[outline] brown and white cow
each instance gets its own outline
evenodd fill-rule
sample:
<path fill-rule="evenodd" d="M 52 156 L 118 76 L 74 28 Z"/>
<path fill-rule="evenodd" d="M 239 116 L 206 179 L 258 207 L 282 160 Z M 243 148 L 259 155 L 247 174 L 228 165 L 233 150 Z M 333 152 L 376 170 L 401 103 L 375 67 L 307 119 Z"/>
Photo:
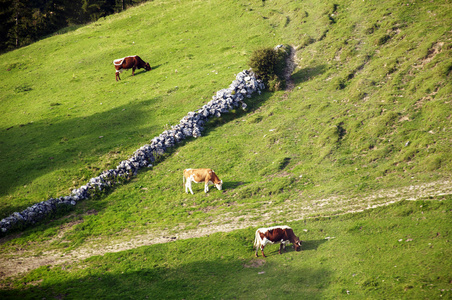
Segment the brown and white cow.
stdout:
<path fill-rule="evenodd" d="M 149 63 L 144 62 L 139 56 L 135 55 L 136 56 L 130 56 L 123 58 L 114 60 L 113 63 L 115 67 L 116 71 L 116 81 L 121 80 L 119 75 L 125 70 L 132 68 L 132 76 L 134 76 L 135 69 L 139 69 L 143 68 L 147 71 L 151 70 Z"/>
<path fill-rule="evenodd" d="M 256 229 L 254 245 L 256 248 L 255 256 L 258 257 L 258 250 L 260 247 L 263 257 L 266 257 L 264 253 L 264 247 L 268 244 L 280 243 L 279 254 L 281 254 L 282 247 L 285 249 L 286 244 L 292 243 L 296 251 L 300 251 L 301 249 L 302 242 L 294 233 L 292 229 L 288 226 L 273 226 L 275 227 L 263 228 Z"/>
<path fill-rule="evenodd" d="M 183 180 L 185 187 L 185 191 L 187 194 L 189 189 L 192 195 L 193 193 L 191 183 L 194 182 L 196 183 L 205 182 L 204 192 L 206 193 L 209 191 L 208 184 L 214 184 L 218 190 L 222 190 L 222 180 L 220 180 L 213 170 L 209 169 L 185 169 L 183 172 Z"/>

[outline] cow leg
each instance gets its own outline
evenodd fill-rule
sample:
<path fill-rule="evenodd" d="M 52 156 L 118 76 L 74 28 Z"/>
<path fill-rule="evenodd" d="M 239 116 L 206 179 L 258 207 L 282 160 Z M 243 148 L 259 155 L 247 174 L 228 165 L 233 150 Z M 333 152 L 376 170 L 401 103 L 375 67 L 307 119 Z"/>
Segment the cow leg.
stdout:
<path fill-rule="evenodd" d="M 283 248 L 285 249 L 285 245 L 286 244 L 282 243 L 281 242 L 279 250 L 279 253 L 280 255 Z"/>
<path fill-rule="evenodd" d="M 280 249 L 280 255 L 281 253 L 282 248 L 285 252 L 286 248 L 286 245 L 291 242 L 282 240 L 281 242 Z"/>
<path fill-rule="evenodd" d="M 192 194 L 194 194 L 192 190 L 192 185 L 191 184 L 192 182 L 191 177 L 187 179 L 187 186 L 191 193 Z"/>
<path fill-rule="evenodd" d="M 272 243 L 265 237 L 261 240 L 260 246 L 262 255 L 265 258 L 266 257 L 264 253 L 264 248 L 268 243 Z"/>
<path fill-rule="evenodd" d="M 206 194 L 209 190 L 208 186 L 208 182 L 205 182 L 205 187 L 204 190 Z"/>
<path fill-rule="evenodd" d="M 116 74 L 116 78 L 115 76 L 116 80 L 117 82 L 119 78 L 120 81 L 120 79 L 119 73 L 117 70 Z"/>
<path fill-rule="evenodd" d="M 134 76 L 134 73 L 136 68 L 135 65 L 132 69 L 132 76 Z"/>

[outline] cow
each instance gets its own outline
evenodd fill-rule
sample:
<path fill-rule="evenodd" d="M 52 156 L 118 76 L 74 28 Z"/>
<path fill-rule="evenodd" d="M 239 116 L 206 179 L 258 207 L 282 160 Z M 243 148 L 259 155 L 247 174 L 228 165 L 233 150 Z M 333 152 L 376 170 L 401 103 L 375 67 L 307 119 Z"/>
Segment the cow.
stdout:
<path fill-rule="evenodd" d="M 132 76 L 134 76 L 135 69 L 139 69 L 143 68 L 147 71 L 149 71 L 152 69 L 150 65 L 142 60 L 139 56 L 135 55 L 136 56 L 130 56 L 123 58 L 114 60 L 113 63 L 115 67 L 116 71 L 116 81 L 121 80 L 120 77 L 120 73 L 121 73 L 125 70 L 132 68 Z"/>
<path fill-rule="evenodd" d="M 193 193 L 191 183 L 193 182 L 197 183 L 204 182 L 205 184 L 204 191 L 206 194 L 209 190 L 208 185 L 213 183 L 218 190 L 222 190 L 222 180 L 220 180 L 213 170 L 209 169 L 185 169 L 183 172 L 183 182 L 185 187 L 185 191 L 187 194 L 189 189 L 192 195 Z"/>
<path fill-rule="evenodd" d="M 258 250 L 260 247 L 263 257 L 266 257 L 264 253 L 264 248 L 267 244 L 280 243 L 279 253 L 280 255 L 283 248 L 285 249 L 286 244 L 292 243 L 296 251 L 300 251 L 301 249 L 302 242 L 294 233 L 292 229 L 288 226 L 273 226 L 275 227 L 263 228 L 256 229 L 254 245 L 256 249 L 255 256 L 258 257 Z"/>

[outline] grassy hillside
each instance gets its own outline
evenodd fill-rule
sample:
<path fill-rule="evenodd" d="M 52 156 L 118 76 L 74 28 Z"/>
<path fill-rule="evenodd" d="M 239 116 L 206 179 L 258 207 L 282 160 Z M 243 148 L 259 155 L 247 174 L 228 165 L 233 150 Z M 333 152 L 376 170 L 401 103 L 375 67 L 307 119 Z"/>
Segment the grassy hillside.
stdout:
<path fill-rule="evenodd" d="M 254 252 L 252 248 L 254 229 L 250 228 L 229 233 L 219 233 L 206 237 L 144 247 L 103 256 L 95 256 L 82 262 L 55 266 L 44 266 L 15 281 L 3 281 L 9 287 L 0 293 L 3 299 L 19 297 L 23 299 L 49 298 L 78 299 L 120 298 L 125 299 L 213 299 L 256 299 L 260 298 L 279 299 L 297 298 L 308 299 L 340 299 L 344 298 L 363 299 L 412 299 L 451 298 L 450 284 L 451 257 L 450 237 L 452 198 L 431 201 L 407 201 L 386 207 L 360 213 L 331 218 L 319 218 L 292 223 L 295 232 L 303 237 L 303 252 L 295 252 L 290 246 L 282 255 L 278 255 L 278 245 L 267 245 L 265 254 L 268 258 L 253 258 Z"/>
<path fill-rule="evenodd" d="M 249 34 L 254 35 L 255 46 L 267 43 L 268 37 L 258 35 L 265 24 L 263 20 L 257 24 L 250 18 L 241 19 L 236 11 L 242 7 L 220 6 L 207 14 L 213 4 L 191 1 L 186 3 L 151 3 L 142 7 L 134 8 L 123 14 L 113 16 L 63 35 L 58 35 L 35 44 L 2 56 L 2 93 L 1 147 L 2 170 L 0 186 L 2 216 L 20 208 L 52 196 L 66 195 L 72 187 L 79 186 L 105 169 L 128 157 L 136 149 L 160 133 L 171 124 L 175 124 L 189 111 L 197 108 L 207 102 L 213 92 L 229 84 L 234 79 L 234 73 L 246 68 L 247 55 Z M 130 78 L 130 72 L 123 75 L 123 81 L 119 83 L 114 82 L 113 59 L 138 54 L 155 68 L 148 74 L 137 72 L 136 78 Z M 220 38 L 225 31 L 238 32 L 242 28 L 247 28 L 247 35 L 227 36 Z M 229 22 L 220 22 L 225 17 Z M 274 37 L 271 44 L 277 43 Z"/>
<path fill-rule="evenodd" d="M 449 1 L 419 2 L 380 1 L 376 4 L 358 1 L 248 1 L 169 1 L 151 2 L 63 34 L 57 35 L 1 56 L 0 95 L 2 117 L 0 121 L 0 218 L 40 201 L 67 194 L 104 170 L 112 168 L 191 111 L 207 103 L 216 91 L 228 86 L 238 72 L 246 68 L 251 53 L 259 47 L 286 44 L 294 46 L 297 67 L 292 75 L 294 90 L 263 94 L 249 99 L 247 112 L 239 110 L 212 121 L 204 137 L 188 140 L 163 157 L 153 168 L 141 172 L 126 185 L 118 187 L 99 198 L 85 201 L 70 211 L 2 240 L 0 256 L 7 258 L 17 253 L 40 256 L 46 250 L 71 251 L 89 242 L 99 242 L 133 239 L 136 235 L 162 230 L 169 233 L 231 223 L 239 228 L 258 223 L 263 226 L 319 215 L 364 208 L 387 201 L 389 191 L 400 191 L 399 199 L 408 198 L 409 186 L 422 186 L 429 183 L 450 187 L 452 164 L 451 142 L 452 46 L 450 22 L 452 11 Z M 195 187 L 193 196 L 182 192 L 182 169 L 212 167 L 224 182 L 224 191 L 213 189 L 205 195 L 200 185 Z M 135 54 L 150 62 L 154 70 L 122 73 L 122 81 L 115 82 L 112 60 Z M 287 209 L 292 204 L 307 208 L 302 212 Z M 344 208 L 343 202 L 321 199 L 353 199 Z M 237 235 L 247 235 L 254 230 L 250 229 Z"/>

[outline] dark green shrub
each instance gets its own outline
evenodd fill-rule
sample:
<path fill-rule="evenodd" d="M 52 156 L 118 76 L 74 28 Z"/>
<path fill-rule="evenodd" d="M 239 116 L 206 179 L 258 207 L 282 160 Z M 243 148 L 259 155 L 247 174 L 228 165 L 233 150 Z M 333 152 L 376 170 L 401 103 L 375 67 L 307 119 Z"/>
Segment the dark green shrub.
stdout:
<path fill-rule="evenodd" d="M 288 47 L 281 47 L 277 49 L 269 48 L 263 48 L 255 50 L 252 55 L 249 61 L 249 65 L 258 77 L 262 79 L 270 91 L 275 91 L 279 90 L 284 89 L 285 85 L 284 75 L 285 61 L 286 56 L 290 53 Z"/>
<path fill-rule="evenodd" d="M 286 84 L 285 80 L 279 78 L 279 77 L 275 75 L 273 78 L 268 81 L 267 86 L 269 90 L 269 91 L 273 92 L 282 90 L 285 88 Z"/>
<path fill-rule="evenodd" d="M 273 78 L 276 73 L 276 66 L 278 62 L 278 58 L 277 51 L 272 48 L 262 48 L 254 51 L 249 61 L 249 65 L 255 73 L 258 76 L 267 83 Z"/>

